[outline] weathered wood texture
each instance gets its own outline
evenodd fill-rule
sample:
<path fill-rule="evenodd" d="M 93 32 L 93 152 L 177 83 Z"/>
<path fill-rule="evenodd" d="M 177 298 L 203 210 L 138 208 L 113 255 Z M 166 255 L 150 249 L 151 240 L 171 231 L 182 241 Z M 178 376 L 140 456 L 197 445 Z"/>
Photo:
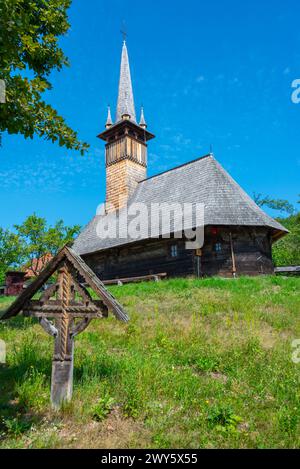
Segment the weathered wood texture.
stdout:
<path fill-rule="evenodd" d="M 226 277 L 232 276 L 235 272 L 238 275 L 257 275 L 274 273 L 274 266 L 272 260 L 272 256 L 271 239 L 268 230 L 264 228 L 246 228 L 234 229 L 225 227 L 216 231 L 216 233 L 209 229 L 206 230 L 205 243 L 202 250 L 201 265 L 201 275 L 208 276 L 218 275 Z M 219 243 L 221 246 L 221 251 L 216 250 Z M 232 244 L 230 239 L 231 233 Z"/>
<path fill-rule="evenodd" d="M 103 283 L 105 285 L 120 285 L 128 283 L 135 283 L 147 281 L 158 281 L 167 277 L 167 273 L 157 273 L 159 274 L 145 275 L 146 276 L 132 277 L 122 278 L 110 280 L 104 280 Z"/>
<path fill-rule="evenodd" d="M 230 277 L 234 275 L 257 275 L 274 273 L 274 268 L 272 260 L 271 237 L 268 229 L 256 227 L 243 228 L 231 227 L 206 227 L 205 232 L 205 241 L 200 257 L 194 250 L 186 250 L 184 240 L 172 239 L 166 239 L 152 240 L 83 256 L 86 262 L 101 279 L 109 280 L 127 277 L 145 276 L 165 272 L 168 277 L 193 276 L 211 276 L 215 275 Z M 171 246 L 177 245 L 177 256 L 172 258 Z"/>
<path fill-rule="evenodd" d="M 109 308 L 117 318 L 123 321 L 128 321 L 127 315 L 121 306 L 105 288 L 103 284 L 77 254 L 65 246 L 36 279 L 17 299 L 6 312 L 2 319 L 7 319 L 23 311 L 24 315 L 38 317 L 41 325 L 45 331 L 54 338 L 54 352 L 52 366 L 51 401 L 53 408 L 57 409 L 61 407 L 64 402 L 70 401 L 72 397 L 73 381 L 74 337 L 85 330 L 92 319 L 106 317 Z M 57 282 L 46 289 L 38 300 L 32 298 L 55 272 L 58 273 Z M 94 300 L 86 287 L 79 282 L 80 276 L 86 283 L 101 299 Z M 49 318 L 54 319 L 54 323 L 50 322 Z"/>
<path fill-rule="evenodd" d="M 73 392 L 73 373 L 74 353 L 72 352 L 70 360 L 58 361 L 60 360 L 53 360 L 52 365 L 51 388 L 51 404 L 54 409 L 59 409 L 63 404 L 71 401 Z M 74 340 L 72 337 L 72 348 L 74 345 Z"/>
<path fill-rule="evenodd" d="M 125 159 L 112 166 L 108 165 L 106 168 L 106 208 L 107 212 L 116 210 L 124 206 L 128 199 L 133 193 L 137 186 L 138 182 L 146 178 L 146 167 L 128 159 Z"/>
<path fill-rule="evenodd" d="M 16 300 L 6 311 L 1 319 L 8 319 L 11 317 L 16 316 L 24 307 L 26 310 L 26 304 L 41 288 L 61 265 L 64 260 L 69 261 L 80 276 L 92 289 L 106 306 L 115 316 L 118 319 L 125 322 L 129 319 L 123 308 L 113 296 L 105 287 L 95 273 L 85 263 L 80 256 L 71 249 L 65 246 L 49 263 L 39 275 L 20 295 Z"/>
<path fill-rule="evenodd" d="M 279 267 L 275 268 L 275 273 L 278 274 L 283 274 L 296 275 L 300 275 L 300 266 L 286 266 L 284 267 Z"/>
<path fill-rule="evenodd" d="M 193 252 L 185 249 L 185 244 L 183 240 L 152 240 L 145 243 L 137 243 L 134 245 L 113 250 L 100 252 L 93 255 L 83 256 L 85 261 L 95 272 L 102 280 L 109 280 L 119 278 L 143 276 L 157 274 L 163 272 L 169 277 L 189 275 L 194 275 Z M 171 245 L 177 245 L 178 249 L 178 254 L 175 258 L 171 256 Z"/>

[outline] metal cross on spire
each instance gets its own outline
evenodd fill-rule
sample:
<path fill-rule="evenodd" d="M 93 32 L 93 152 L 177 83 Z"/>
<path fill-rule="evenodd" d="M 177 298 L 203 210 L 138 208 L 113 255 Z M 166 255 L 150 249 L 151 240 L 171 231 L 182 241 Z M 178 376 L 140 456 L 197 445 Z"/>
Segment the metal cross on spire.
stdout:
<path fill-rule="evenodd" d="M 120 31 L 123 37 L 123 41 L 125 44 L 128 35 L 126 25 L 124 20 L 122 24 L 122 29 Z"/>

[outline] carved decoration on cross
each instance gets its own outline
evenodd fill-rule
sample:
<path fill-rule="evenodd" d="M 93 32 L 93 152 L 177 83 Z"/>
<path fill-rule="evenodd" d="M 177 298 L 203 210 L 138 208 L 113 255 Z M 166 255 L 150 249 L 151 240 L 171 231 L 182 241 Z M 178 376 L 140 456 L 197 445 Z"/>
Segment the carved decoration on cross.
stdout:
<path fill-rule="evenodd" d="M 65 402 L 70 401 L 72 397 L 73 379 L 74 337 L 85 330 L 93 319 L 107 317 L 110 309 L 117 319 L 126 322 L 128 321 L 128 316 L 116 299 L 110 294 L 96 275 L 85 263 L 80 256 L 66 245 L 50 262 L 35 280 L 21 294 L 9 308 L 1 319 L 8 319 L 17 315 L 21 310 L 24 316 L 36 317 L 46 333 L 54 337 L 55 345 L 52 365 L 51 398 L 52 406 L 57 409 Z M 33 299 L 34 295 L 42 288 L 54 273 L 58 273 L 56 282 L 45 289 L 39 299 Z M 94 299 L 87 287 L 94 291 L 100 299 Z"/>
<path fill-rule="evenodd" d="M 92 319 L 107 317 L 109 311 L 102 300 L 93 300 L 87 288 L 76 280 L 76 271 L 69 262 L 64 262 L 58 271 L 58 281 L 53 285 L 47 288 L 39 300 L 30 300 L 24 305 L 23 312 L 24 316 L 30 316 L 37 317 L 41 325 L 47 333 L 55 337 L 55 349 L 54 360 L 71 360 L 72 351 L 71 346 L 72 339 L 87 328 Z M 55 325 L 49 321 L 50 318 L 55 320 Z M 80 322 L 76 323 L 77 318 L 80 318 Z"/>

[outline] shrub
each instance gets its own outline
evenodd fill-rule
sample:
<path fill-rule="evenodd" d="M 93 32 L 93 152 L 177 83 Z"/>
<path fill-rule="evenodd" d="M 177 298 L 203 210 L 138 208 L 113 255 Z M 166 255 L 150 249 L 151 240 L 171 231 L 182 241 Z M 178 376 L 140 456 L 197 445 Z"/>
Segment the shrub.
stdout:
<path fill-rule="evenodd" d="M 207 418 L 208 423 L 211 427 L 215 427 L 217 431 L 234 432 L 237 430 L 237 425 L 242 422 L 242 418 L 234 414 L 232 408 L 228 406 L 219 406 L 217 405 L 212 407 L 209 411 Z"/>
<path fill-rule="evenodd" d="M 93 419 L 99 422 L 105 419 L 110 413 L 112 409 L 115 402 L 115 400 L 107 394 L 103 398 L 99 399 L 97 403 L 92 407 L 92 413 Z"/>
<path fill-rule="evenodd" d="M 29 430 L 32 426 L 32 422 L 27 420 L 16 417 L 12 418 L 3 419 L 3 424 L 6 430 L 6 432 L 16 437 L 19 436 Z"/>

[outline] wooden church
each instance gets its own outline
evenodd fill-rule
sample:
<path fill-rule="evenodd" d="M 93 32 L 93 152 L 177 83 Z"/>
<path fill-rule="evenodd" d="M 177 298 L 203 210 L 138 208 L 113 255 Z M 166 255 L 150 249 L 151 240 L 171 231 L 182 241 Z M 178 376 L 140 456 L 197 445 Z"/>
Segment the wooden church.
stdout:
<path fill-rule="evenodd" d="M 148 131 L 143 109 L 139 122 L 136 117 L 127 48 L 125 41 L 122 50 L 119 89 L 116 118 L 114 123 L 109 108 L 105 129 L 99 136 L 106 144 L 106 200 L 104 210 L 95 216 L 76 239 L 73 248 L 86 262 L 100 278 L 105 280 L 165 273 L 169 276 L 208 276 L 217 275 L 224 276 L 269 274 L 274 272 L 272 257 L 272 244 L 286 234 L 287 230 L 258 207 L 254 202 L 222 167 L 212 154 L 207 155 L 157 175 L 147 178 L 147 144 L 155 136 Z M 164 232 L 159 228 L 154 238 L 148 228 L 141 227 L 139 236 L 132 237 L 127 233 L 110 237 L 99 236 L 99 224 L 109 224 L 113 219 L 120 229 L 124 219 L 123 212 L 136 204 L 149 208 L 154 204 L 204 204 L 204 243 L 201 249 L 186 249 L 186 239 L 173 234 L 171 222 L 169 233 Z"/>

